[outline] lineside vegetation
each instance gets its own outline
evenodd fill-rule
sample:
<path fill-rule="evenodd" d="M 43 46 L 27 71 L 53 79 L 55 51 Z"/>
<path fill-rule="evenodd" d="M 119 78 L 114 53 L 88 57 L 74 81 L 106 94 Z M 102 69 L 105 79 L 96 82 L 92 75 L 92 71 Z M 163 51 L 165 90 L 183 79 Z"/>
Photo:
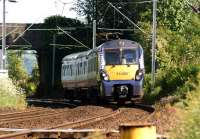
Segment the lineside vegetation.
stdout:
<path fill-rule="evenodd" d="M 31 77 L 28 73 L 27 73 L 24 66 L 23 65 L 22 57 L 21 57 L 20 53 L 13 52 L 9 51 L 8 54 L 8 76 L 10 77 L 0 77 L 1 80 L 0 85 L 0 107 L 3 108 L 22 109 L 26 108 L 27 104 L 26 101 L 26 97 L 34 93 L 36 90 L 38 83 L 39 79 L 38 68 L 36 65 L 34 69 L 33 69 Z"/>
<path fill-rule="evenodd" d="M 12 80 L 6 77 L 0 77 L 1 82 L 0 83 L 0 107 L 3 108 L 7 108 L 22 109 L 26 108 L 26 104 L 24 92 L 14 84 L 13 84 Z"/>
<path fill-rule="evenodd" d="M 27 96 L 31 95 L 35 93 L 38 85 L 39 83 L 39 70 L 37 65 L 34 66 L 31 75 L 29 75 L 25 69 L 24 65 L 23 64 L 23 60 L 21 54 L 24 52 L 22 51 L 17 51 L 19 52 L 11 51 L 8 54 L 8 73 L 10 78 L 11 78 L 15 85 L 23 89 L 26 95 Z"/>
<path fill-rule="evenodd" d="M 187 94 L 187 99 L 184 100 L 176 104 L 175 106 L 178 107 L 178 113 L 181 122 L 178 125 L 176 129 L 172 130 L 171 137 L 171 138 L 176 139 L 196 139 L 200 138 L 200 130 L 199 132 L 200 126 L 200 116 L 199 118 L 200 112 L 200 108 L 199 110 L 200 102 L 200 84 L 196 87 L 196 89 L 188 93 Z M 198 77 L 200 83 L 200 75 L 200 74 L 198 74 Z"/>
<path fill-rule="evenodd" d="M 179 32 L 172 31 L 166 28 L 159 28 L 158 31 L 157 57 L 157 68 L 155 90 L 151 92 L 150 76 L 151 77 L 150 73 L 146 75 L 145 82 L 145 91 L 146 93 L 144 98 L 145 102 L 154 103 L 164 97 L 171 96 L 175 96 L 179 100 L 187 97 L 187 93 L 195 89 L 198 85 L 198 78 L 197 76 L 200 71 L 200 56 L 199 58 L 200 52 L 200 40 L 198 39 L 200 32 L 200 20 L 198 16 L 194 15 L 188 23 L 188 27 L 186 25 L 183 31 Z"/>

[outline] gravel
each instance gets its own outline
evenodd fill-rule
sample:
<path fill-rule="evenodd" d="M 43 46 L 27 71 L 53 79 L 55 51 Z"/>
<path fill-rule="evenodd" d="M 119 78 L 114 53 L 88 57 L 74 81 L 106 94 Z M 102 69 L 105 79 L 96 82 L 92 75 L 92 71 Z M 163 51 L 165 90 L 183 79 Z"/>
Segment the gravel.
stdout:
<path fill-rule="evenodd" d="M 113 129 L 119 129 L 119 126 L 124 123 L 136 123 L 140 122 L 147 123 L 151 123 L 155 124 L 157 129 L 157 133 L 166 135 L 170 130 L 176 126 L 176 122 L 178 118 L 175 113 L 176 113 L 176 109 L 172 107 L 164 107 L 158 109 L 152 114 L 143 110 L 135 108 L 121 108 L 119 109 L 123 112 L 122 113 L 112 118 L 107 119 L 103 121 L 96 122 L 90 125 L 79 127 L 79 129 L 82 128 L 86 128 Z M 44 108 L 46 110 L 48 109 L 52 111 L 52 110 L 58 112 L 63 112 L 63 114 L 61 115 L 53 116 L 47 119 L 48 118 L 39 118 L 39 119 L 13 123 L 5 124 L 0 127 L 7 128 L 46 128 L 58 125 L 67 122 L 71 122 L 85 119 L 96 116 L 101 115 L 112 112 L 113 110 L 112 108 L 99 106 L 93 106 L 89 105 L 87 106 L 79 106 L 75 108 L 64 108 L 60 109 Z M 3 113 L 16 112 L 16 110 L 8 109 L 1 109 L 0 112 Z M 23 111 L 42 109 L 41 108 L 35 107 L 31 107 Z M 115 136 L 114 138 L 119 138 L 119 136 Z M 146 119 L 144 120 L 137 121 L 140 119 Z M 109 138 L 113 138 L 114 137 L 107 137 Z"/>
<path fill-rule="evenodd" d="M 88 118 L 102 114 L 110 113 L 112 110 L 111 108 L 107 108 L 96 106 L 82 106 L 71 109 L 67 108 L 59 109 L 54 109 L 55 112 L 59 112 L 63 114 L 59 115 L 54 115 L 50 116 L 50 118 L 41 117 L 37 119 L 20 122 L 11 123 L 7 123 L 0 126 L 3 128 L 46 128 L 67 122 L 71 122 Z M 49 108 L 50 111 L 53 111 L 51 110 L 53 109 Z M 46 107 L 45 110 L 47 109 Z M 8 112 L 7 110 L 6 113 Z M 34 109 L 36 109 L 35 107 Z M 41 108 L 40 109 L 41 111 Z"/>

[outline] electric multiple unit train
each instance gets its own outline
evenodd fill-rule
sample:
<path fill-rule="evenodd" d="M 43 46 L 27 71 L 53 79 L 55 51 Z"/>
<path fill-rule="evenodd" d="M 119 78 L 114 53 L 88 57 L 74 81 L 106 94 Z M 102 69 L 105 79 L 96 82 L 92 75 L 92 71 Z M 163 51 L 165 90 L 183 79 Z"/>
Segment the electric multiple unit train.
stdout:
<path fill-rule="evenodd" d="M 71 54 L 64 57 L 62 61 L 61 79 L 65 92 L 66 97 L 76 98 L 74 97 L 84 98 L 88 97 L 92 99 L 96 97 L 104 99 L 114 99 L 114 101 L 128 100 L 132 100 L 140 98 L 143 96 L 143 89 L 144 67 L 143 48 L 136 42 L 128 40 L 122 39 L 108 41 L 97 47 L 93 49 L 86 51 L 78 53 Z"/>

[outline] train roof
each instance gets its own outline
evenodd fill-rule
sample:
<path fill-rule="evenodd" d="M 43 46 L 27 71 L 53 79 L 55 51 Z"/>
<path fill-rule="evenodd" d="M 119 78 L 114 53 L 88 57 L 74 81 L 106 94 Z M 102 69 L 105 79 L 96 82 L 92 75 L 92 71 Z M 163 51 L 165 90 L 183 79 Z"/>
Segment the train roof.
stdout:
<path fill-rule="evenodd" d="M 70 54 L 64 57 L 63 59 L 64 61 L 69 60 L 76 59 L 80 57 L 82 57 L 88 55 L 92 52 L 92 48 L 91 50 L 81 52 L 75 53 Z"/>
<path fill-rule="evenodd" d="M 108 41 L 100 45 L 99 48 L 110 48 L 125 47 L 137 47 L 135 48 L 140 47 L 141 47 L 140 44 L 134 41 L 123 39 L 120 39 L 116 40 Z"/>
<path fill-rule="evenodd" d="M 80 52 L 71 54 L 68 55 L 63 58 L 63 61 L 66 61 L 76 59 L 82 57 L 87 56 L 93 52 L 95 52 L 101 50 L 103 48 L 111 48 L 124 47 L 128 47 L 135 48 L 133 47 L 137 48 L 139 47 L 141 48 L 140 44 L 136 42 L 130 40 L 122 39 L 118 39 L 120 40 L 116 40 L 108 41 L 102 44 L 96 48 L 95 49 L 91 49 L 87 51 Z"/>

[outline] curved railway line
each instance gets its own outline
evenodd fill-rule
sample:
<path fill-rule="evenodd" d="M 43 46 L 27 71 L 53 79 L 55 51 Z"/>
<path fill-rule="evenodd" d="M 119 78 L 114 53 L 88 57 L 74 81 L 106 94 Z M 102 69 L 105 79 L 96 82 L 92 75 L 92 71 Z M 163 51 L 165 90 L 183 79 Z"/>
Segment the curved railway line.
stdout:
<path fill-rule="evenodd" d="M 39 118 L 46 118 L 56 116 L 62 115 L 64 113 L 62 112 L 50 111 L 46 110 L 48 111 L 43 111 L 32 113 L 27 113 L 26 115 L 16 116 L 16 118 L 14 114 L 13 117 L 5 118 L 0 119 L 0 125 L 3 124 L 13 123 L 18 122 L 22 122 L 30 120 L 37 120 Z"/>
<path fill-rule="evenodd" d="M 79 119 L 74 118 L 74 120 L 69 121 L 65 121 L 60 124 L 52 125 L 42 129 L 34 130 L 27 128 L 18 130 L 7 128 L 9 129 L 3 128 L 1 128 L 0 131 L 4 131 L 3 135 L 0 134 L 0 138 L 6 138 L 21 137 L 21 138 L 29 136 L 35 136 L 36 133 L 45 134 L 52 134 L 56 132 L 63 132 L 66 134 L 70 133 L 76 129 L 82 130 L 87 128 L 94 129 L 100 129 L 104 130 L 104 133 L 109 133 L 114 131 L 116 133 L 117 129 L 117 125 L 113 126 L 116 128 L 113 128 L 112 126 L 106 129 L 107 125 L 105 123 L 112 125 L 111 123 L 114 123 L 119 124 L 119 122 L 124 122 L 118 119 L 123 119 L 126 114 L 132 115 L 130 120 L 140 121 L 149 117 L 154 110 L 154 108 L 150 106 L 138 104 L 134 105 L 134 106 L 130 105 L 126 106 L 129 108 L 120 108 L 116 109 L 116 106 L 110 106 L 108 107 L 113 107 L 114 110 L 111 111 L 106 113 L 105 112 L 100 110 L 95 114 L 91 116 L 86 116 Z M 40 119 L 50 119 L 53 117 L 58 117 L 67 114 L 65 113 L 71 109 L 62 110 L 64 111 L 58 110 L 52 110 L 40 109 L 37 111 L 38 110 L 27 111 L 23 113 L 24 112 L 17 112 L 4 114 L 0 114 L 0 127 L 4 127 L 2 126 L 6 124 L 20 123 L 28 121 L 32 121 Z M 83 107 L 83 109 L 88 106 L 81 106 Z M 83 113 L 83 110 L 79 111 Z M 134 114 L 135 112 L 135 116 L 134 118 Z M 77 112 L 79 112 L 78 109 Z M 84 113 L 81 114 L 84 115 Z M 87 131 L 88 132 L 91 130 Z M 51 133 L 49 132 L 52 131 Z"/>
<path fill-rule="evenodd" d="M 70 128 L 70 129 L 79 127 L 81 126 L 90 124 L 96 122 L 108 119 L 109 118 L 111 118 L 115 116 L 120 114 L 122 111 L 118 110 L 116 110 L 108 114 L 105 114 L 93 117 L 87 119 L 79 120 L 81 121 L 69 122 L 65 123 L 51 127 L 48 129 L 53 129 L 66 128 Z"/>
<path fill-rule="evenodd" d="M 15 119 L 17 119 L 23 117 L 27 117 L 25 116 L 29 117 L 29 116 L 38 114 L 38 115 L 43 113 L 46 112 L 50 112 L 50 110 L 40 109 L 36 110 L 32 110 L 24 112 L 18 112 L 8 113 L 0 114 L 0 122 L 5 121 L 8 119 L 12 119 L 10 120 Z M 53 109 L 52 112 L 54 112 Z"/>

